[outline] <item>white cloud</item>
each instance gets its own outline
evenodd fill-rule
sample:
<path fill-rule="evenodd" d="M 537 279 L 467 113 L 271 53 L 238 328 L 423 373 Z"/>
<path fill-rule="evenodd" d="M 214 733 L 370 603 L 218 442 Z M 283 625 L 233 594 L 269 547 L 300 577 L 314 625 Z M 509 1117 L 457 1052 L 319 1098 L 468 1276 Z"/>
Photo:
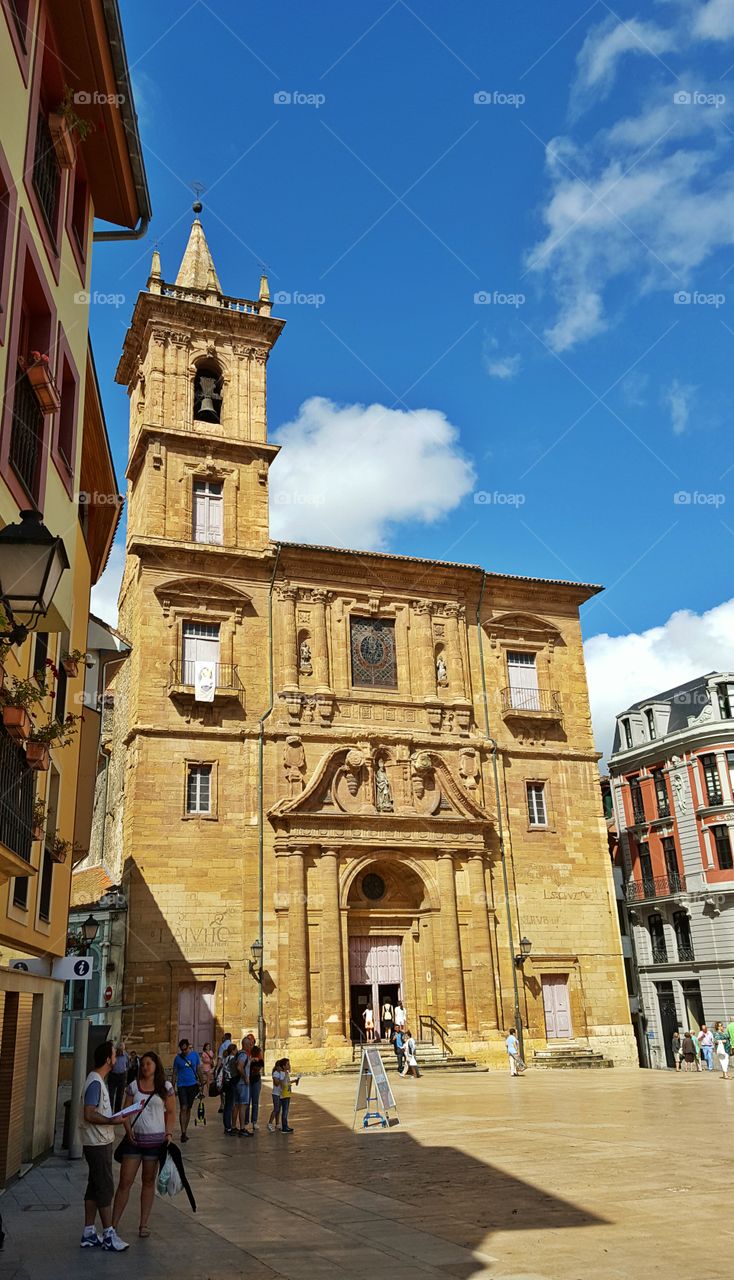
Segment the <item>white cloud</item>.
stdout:
<path fill-rule="evenodd" d="M 734 37 L 734 0 L 707 0 L 696 15 L 693 24 L 693 35 L 701 39 L 726 40 Z"/>
<path fill-rule="evenodd" d="M 611 89 L 619 60 L 629 53 L 658 56 L 674 48 L 676 41 L 673 31 L 663 29 L 652 23 L 642 22 L 635 18 L 621 23 L 614 15 L 610 15 L 606 20 L 591 30 L 586 38 L 577 58 L 578 76 L 576 91 L 584 93 L 592 89 L 597 97 Z"/>
<path fill-rule="evenodd" d="M 734 670 L 734 598 L 700 614 L 687 610 L 677 611 L 663 624 L 643 632 L 612 637 L 607 634 L 593 636 L 585 642 L 585 654 L 591 701 L 592 718 L 597 748 L 608 758 L 613 740 L 616 715 L 638 700 L 667 690 L 710 670 Z"/>
<path fill-rule="evenodd" d="M 117 626 L 118 610 L 118 596 L 124 568 L 125 554 L 124 542 L 120 541 L 113 545 L 107 565 L 98 583 L 92 588 L 90 610 L 98 617 L 113 626 Z"/>
<path fill-rule="evenodd" d="M 517 376 L 521 368 L 522 358 L 520 354 L 515 354 L 503 356 L 493 356 L 487 352 L 485 356 L 485 367 L 489 376 L 503 380 L 510 380 Z"/>
<path fill-rule="evenodd" d="M 664 394 L 664 403 L 670 409 L 672 430 L 675 435 L 683 434 L 688 424 L 692 399 L 697 389 L 696 387 L 682 384 L 678 379 L 674 379 L 670 386 Z"/>
<path fill-rule="evenodd" d="M 474 468 L 461 452 L 458 431 L 440 411 L 391 409 L 381 405 L 340 405 L 322 397 L 314 397 L 301 404 L 297 417 L 274 434 L 283 449 L 270 473 L 271 531 L 274 538 L 368 549 L 386 548 L 393 525 L 407 521 L 431 524 L 446 515 L 471 491 L 475 478 Z"/>

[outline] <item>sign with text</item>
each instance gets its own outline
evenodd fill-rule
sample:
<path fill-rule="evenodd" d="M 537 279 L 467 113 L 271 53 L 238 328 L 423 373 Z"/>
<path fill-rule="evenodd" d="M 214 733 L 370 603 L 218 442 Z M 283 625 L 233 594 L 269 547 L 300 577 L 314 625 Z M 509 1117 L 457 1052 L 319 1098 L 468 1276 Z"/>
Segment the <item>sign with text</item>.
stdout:
<path fill-rule="evenodd" d="M 379 1050 L 376 1046 L 363 1046 L 353 1122 L 353 1129 L 356 1122 L 358 1112 L 364 1112 L 361 1125 L 366 1129 L 372 1119 L 378 1121 L 382 1127 L 388 1127 L 390 1122 L 399 1123 L 396 1104 Z M 390 1110 L 395 1112 L 394 1118 L 389 1115 Z"/>

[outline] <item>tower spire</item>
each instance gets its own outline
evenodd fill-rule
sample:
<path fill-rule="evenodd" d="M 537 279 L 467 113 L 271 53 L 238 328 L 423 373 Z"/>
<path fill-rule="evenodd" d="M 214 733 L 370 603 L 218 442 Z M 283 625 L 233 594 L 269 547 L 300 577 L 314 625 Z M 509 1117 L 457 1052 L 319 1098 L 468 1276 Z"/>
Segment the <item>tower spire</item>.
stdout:
<path fill-rule="evenodd" d="M 198 215 L 202 209 L 202 203 L 197 200 L 192 207 L 195 215 L 188 241 L 175 282 L 179 286 L 194 288 L 212 292 L 212 283 L 220 296 L 222 291 L 202 225 Z"/>

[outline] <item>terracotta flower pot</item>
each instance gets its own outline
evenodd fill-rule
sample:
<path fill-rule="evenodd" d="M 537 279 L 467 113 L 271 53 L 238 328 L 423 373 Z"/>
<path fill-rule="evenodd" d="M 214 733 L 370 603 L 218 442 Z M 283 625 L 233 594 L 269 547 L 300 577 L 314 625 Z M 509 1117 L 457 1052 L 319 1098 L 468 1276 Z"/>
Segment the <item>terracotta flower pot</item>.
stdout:
<path fill-rule="evenodd" d="M 34 841 L 39 841 L 43 839 L 44 832 L 44 828 L 42 824 L 33 827 L 32 832 L 32 837 Z"/>
<path fill-rule="evenodd" d="M 29 738 L 32 726 L 30 715 L 24 707 L 4 705 L 2 711 L 3 723 L 10 737 L 19 742 L 24 742 Z"/>
<path fill-rule="evenodd" d="M 70 658 L 66 658 L 61 660 L 61 665 L 68 678 L 77 677 L 79 664 L 78 661 Z"/>
<path fill-rule="evenodd" d="M 31 362 L 26 368 L 26 375 L 34 392 L 40 408 L 44 415 L 55 413 L 60 407 L 60 394 L 49 365 L 46 361 Z"/>
<path fill-rule="evenodd" d="M 68 851 L 65 849 L 62 850 L 50 848 L 48 851 L 53 862 L 58 863 L 64 863 L 66 860 Z"/>
<path fill-rule="evenodd" d="M 40 771 L 48 771 L 50 763 L 50 749 L 47 743 L 30 740 L 26 744 L 26 759 L 28 766 L 32 769 Z"/>
<path fill-rule="evenodd" d="M 73 134 L 69 127 L 66 117 L 60 113 L 50 113 L 48 119 L 49 128 L 59 166 L 63 169 L 73 169 L 76 159 L 76 147 Z"/>

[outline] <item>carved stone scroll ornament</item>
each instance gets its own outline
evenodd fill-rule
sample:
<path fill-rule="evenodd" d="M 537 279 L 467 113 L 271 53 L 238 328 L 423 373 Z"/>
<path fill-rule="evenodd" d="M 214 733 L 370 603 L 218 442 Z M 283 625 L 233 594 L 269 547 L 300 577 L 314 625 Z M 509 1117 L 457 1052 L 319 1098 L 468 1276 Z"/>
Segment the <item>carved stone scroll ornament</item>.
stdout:
<path fill-rule="evenodd" d="M 304 748 L 299 737 L 295 735 L 289 735 L 286 739 L 283 750 L 283 763 L 289 796 L 293 797 L 299 794 L 303 790 L 304 784 L 303 776 L 306 764 Z"/>
<path fill-rule="evenodd" d="M 360 793 L 364 778 L 364 767 L 366 760 L 364 753 L 355 747 L 347 752 L 342 768 L 336 774 L 334 785 L 334 798 L 339 808 L 347 812 L 359 812 L 364 807 L 360 801 Z"/>

